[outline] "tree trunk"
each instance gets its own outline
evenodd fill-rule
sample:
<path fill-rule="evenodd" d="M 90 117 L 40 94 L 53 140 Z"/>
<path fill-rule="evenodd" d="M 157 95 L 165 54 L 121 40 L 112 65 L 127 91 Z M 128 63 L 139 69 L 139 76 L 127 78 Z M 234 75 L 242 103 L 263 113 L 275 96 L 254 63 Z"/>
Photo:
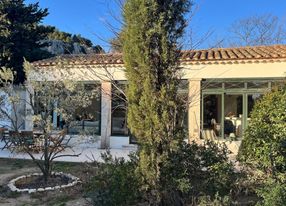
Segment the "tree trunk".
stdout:
<path fill-rule="evenodd" d="M 47 184 L 49 176 L 50 176 L 50 167 L 49 152 L 49 147 L 48 136 L 46 135 L 45 134 L 44 150 L 44 170 L 43 174 L 45 183 Z"/>

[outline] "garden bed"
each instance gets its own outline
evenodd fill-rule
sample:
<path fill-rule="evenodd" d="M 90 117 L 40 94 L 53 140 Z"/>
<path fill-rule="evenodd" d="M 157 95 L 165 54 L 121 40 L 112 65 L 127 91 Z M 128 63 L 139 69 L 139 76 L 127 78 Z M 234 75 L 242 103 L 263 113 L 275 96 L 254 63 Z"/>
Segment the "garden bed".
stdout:
<path fill-rule="evenodd" d="M 84 184 L 88 179 L 85 163 L 59 162 L 55 162 L 54 169 L 55 172 L 62 172 L 72 174 L 80 179 L 83 182 L 72 187 L 64 188 L 57 190 L 42 192 L 37 192 L 29 194 L 28 192 L 12 192 L 7 185 L 10 180 L 23 175 L 35 173 L 40 171 L 31 160 L 15 159 L 10 159 L 0 158 L 0 205 L 12 205 L 10 206 L 21 205 L 42 205 L 46 206 L 57 205 L 64 205 L 68 206 L 79 205 L 84 205 L 82 206 L 90 205 L 84 196 Z"/>
<path fill-rule="evenodd" d="M 49 178 L 47 182 L 45 182 L 42 173 L 36 173 L 29 175 L 24 175 L 16 178 L 10 181 L 8 185 L 11 191 L 20 192 L 26 192 L 30 193 L 48 191 L 64 188 L 71 187 L 79 183 L 79 178 L 76 177 L 72 175 L 59 172 L 60 173 L 52 173 L 51 177 Z"/>

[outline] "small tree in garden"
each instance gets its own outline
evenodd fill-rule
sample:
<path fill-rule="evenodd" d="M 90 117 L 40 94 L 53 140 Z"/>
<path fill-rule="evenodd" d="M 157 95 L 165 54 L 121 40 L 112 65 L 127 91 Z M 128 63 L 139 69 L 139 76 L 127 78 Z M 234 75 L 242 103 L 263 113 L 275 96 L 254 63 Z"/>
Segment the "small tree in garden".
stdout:
<path fill-rule="evenodd" d="M 239 153 L 239 160 L 264 171 L 265 173 L 272 174 L 275 178 L 280 173 L 286 173 L 286 86 L 278 88 L 264 95 L 262 99 L 258 102 L 256 104 L 251 114 L 251 120 L 245 134 Z"/>
<path fill-rule="evenodd" d="M 55 111 L 60 114 L 67 127 L 71 125 L 75 111 L 79 107 L 86 107 L 90 105 L 92 100 L 98 94 L 96 88 L 92 89 L 86 90 L 83 83 L 67 80 L 63 74 L 59 74 L 53 81 L 49 81 L 50 75 L 49 77 L 45 71 L 37 71 L 38 75 L 40 74 L 37 81 L 33 79 L 33 69 L 29 63 L 25 62 L 25 71 L 28 78 L 25 84 L 16 86 L 12 83 L 14 82 L 13 73 L 8 69 L 2 68 L 1 75 L 2 93 L 0 98 L 8 100 L 8 107 L 2 102 L 0 110 L 1 116 L 12 122 L 12 128 L 16 133 L 8 138 L 6 138 L 8 148 L 13 149 L 18 149 L 23 152 L 28 154 L 41 170 L 46 183 L 51 174 L 54 160 L 60 157 L 69 156 L 79 156 L 75 153 L 67 154 L 64 150 L 72 149 L 70 145 L 71 137 L 67 137 L 64 130 L 60 132 L 56 133 L 53 131 L 52 114 Z M 32 118 L 32 123 L 42 134 L 39 138 L 35 139 L 33 134 L 29 134 L 23 135 L 17 132 L 19 129 L 18 117 L 24 115 L 28 118 Z M 36 159 L 35 150 L 42 155 L 40 160 Z M 15 87 L 26 94 L 24 97 L 15 89 Z M 19 113 L 24 104 L 26 108 L 23 114 Z"/>
<path fill-rule="evenodd" d="M 125 25 L 122 32 L 123 44 L 123 55 L 128 83 L 127 95 L 128 103 L 128 125 L 133 135 L 137 138 L 139 145 L 139 161 L 138 171 L 141 175 L 142 189 L 147 192 L 149 202 L 156 205 L 162 203 L 163 199 L 168 197 L 168 190 L 163 183 L 165 181 L 162 175 L 162 171 L 170 153 L 177 148 L 183 137 L 181 127 L 177 125 L 180 120 L 180 112 L 182 105 L 177 91 L 180 78 L 179 66 L 180 50 L 178 43 L 179 38 L 182 37 L 186 23 L 184 16 L 191 6 L 189 0 L 167 0 L 163 1 L 151 0 L 127 0 L 124 6 L 123 13 Z"/>

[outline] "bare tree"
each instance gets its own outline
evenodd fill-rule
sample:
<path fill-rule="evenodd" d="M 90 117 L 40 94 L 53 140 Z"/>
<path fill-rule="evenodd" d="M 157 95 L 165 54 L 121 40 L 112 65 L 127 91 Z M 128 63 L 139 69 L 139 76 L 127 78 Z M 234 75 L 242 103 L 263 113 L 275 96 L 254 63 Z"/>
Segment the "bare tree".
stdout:
<path fill-rule="evenodd" d="M 286 39 L 286 29 L 282 21 L 278 17 L 271 14 L 266 14 L 259 16 L 253 16 L 243 19 L 241 19 L 233 23 L 230 28 L 230 38 L 229 42 L 230 46 L 253 46 L 262 45 L 281 44 L 285 43 Z"/>
<path fill-rule="evenodd" d="M 8 137 L 5 138 L 5 147 L 9 149 L 13 152 L 21 151 L 29 155 L 43 173 L 43 177 L 46 183 L 52 172 L 54 160 L 61 157 L 72 156 L 80 156 L 73 149 L 70 143 L 72 137 L 67 135 L 65 129 L 59 132 L 54 131 L 51 114 L 55 111 L 61 114 L 67 126 L 71 126 L 74 114 L 77 108 L 82 107 L 84 108 L 91 105 L 92 101 L 99 93 L 96 88 L 87 90 L 85 85 L 81 82 L 68 80 L 66 75 L 53 70 L 55 76 L 51 78 L 49 71 L 45 70 L 36 72 L 34 77 L 32 67 L 27 61 L 24 67 L 28 78 L 24 85 L 17 85 L 17 89 L 27 94 L 22 96 L 15 88 L 13 74 L 9 69 L 2 68 L 0 75 L 2 92 L 0 96 L 0 99 L 5 99 L 9 102 L 5 104 L 1 102 L 0 107 L 0 116 L 4 119 L 11 122 L 12 127 Z M 34 131 L 19 131 L 19 115 L 24 115 L 18 112 L 20 108 L 24 108 L 25 121 L 31 121 L 32 127 L 36 125 L 39 134 L 36 138 Z M 35 155 L 40 155 L 40 159 Z M 67 149 L 69 153 L 65 152 Z"/>

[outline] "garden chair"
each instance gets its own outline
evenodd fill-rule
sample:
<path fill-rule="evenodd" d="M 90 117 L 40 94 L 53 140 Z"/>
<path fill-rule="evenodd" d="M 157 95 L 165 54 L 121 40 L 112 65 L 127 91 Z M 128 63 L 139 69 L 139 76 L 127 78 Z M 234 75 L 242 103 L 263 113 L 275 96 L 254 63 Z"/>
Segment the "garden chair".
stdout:
<path fill-rule="evenodd" d="M 21 145 L 22 146 L 29 148 L 33 148 L 35 141 L 35 140 L 34 136 L 33 131 L 23 131 L 20 133 Z"/>
<path fill-rule="evenodd" d="M 4 147 L 3 145 L 2 150 L 6 149 L 8 147 L 9 143 L 9 138 L 8 140 L 9 135 L 8 130 L 7 128 L 0 128 L 0 142 L 4 142 Z"/>
<path fill-rule="evenodd" d="M 11 149 L 12 153 L 19 145 L 20 147 L 21 142 L 20 133 L 17 131 L 9 131 L 9 135 L 7 139 L 7 144 L 6 148 Z"/>

